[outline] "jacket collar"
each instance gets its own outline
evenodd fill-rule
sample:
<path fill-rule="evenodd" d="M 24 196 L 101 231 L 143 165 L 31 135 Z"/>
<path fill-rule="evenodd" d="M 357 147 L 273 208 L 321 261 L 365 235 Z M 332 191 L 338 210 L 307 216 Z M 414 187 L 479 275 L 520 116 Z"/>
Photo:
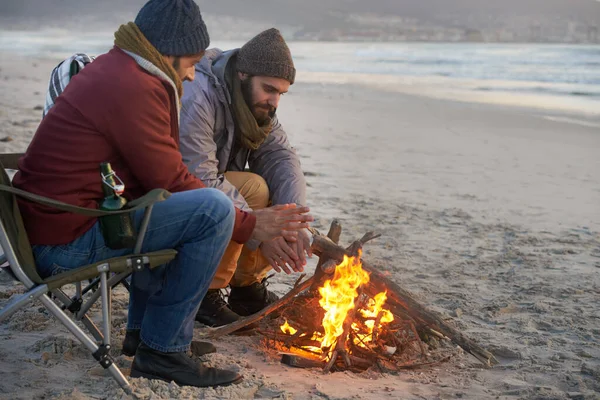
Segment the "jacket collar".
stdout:
<path fill-rule="evenodd" d="M 133 58 L 138 65 L 149 73 L 169 83 L 173 89 L 177 98 L 177 89 L 175 83 L 162 71 L 159 68 L 149 61 L 135 53 L 125 50 L 118 48 L 128 55 Z M 180 118 L 180 101 L 176 99 L 177 114 L 178 118 L 178 123 Z"/>
<path fill-rule="evenodd" d="M 231 104 L 231 97 L 227 85 L 225 76 L 226 72 L 226 68 L 231 59 L 239 52 L 239 49 L 224 51 L 217 48 L 208 49 L 200 62 L 196 66 L 196 72 L 206 75 L 218 89 L 219 95 L 222 101 Z"/>

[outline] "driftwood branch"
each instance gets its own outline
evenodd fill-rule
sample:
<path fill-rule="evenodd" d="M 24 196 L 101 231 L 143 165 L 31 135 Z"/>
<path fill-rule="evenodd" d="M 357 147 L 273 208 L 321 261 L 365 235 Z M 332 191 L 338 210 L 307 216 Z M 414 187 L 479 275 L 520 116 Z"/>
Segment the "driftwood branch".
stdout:
<path fill-rule="evenodd" d="M 297 283 L 287 294 L 277 301 L 269 305 L 260 311 L 256 313 L 238 320 L 230 324 L 214 329 L 209 330 L 204 337 L 211 338 L 217 338 L 234 332 L 258 321 L 273 312 L 277 310 L 289 302 L 298 294 L 309 288 L 313 282 L 314 278 L 314 275 L 301 283 Z"/>
<path fill-rule="evenodd" d="M 468 338 L 459 331 L 445 322 L 438 314 L 428 309 L 415 300 L 411 294 L 389 279 L 380 271 L 366 261 L 362 259 L 363 268 L 370 273 L 371 279 L 370 288 L 375 292 L 367 294 L 372 295 L 382 291 L 388 291 L 387 305 L 393 313 L 400 313 L 407 314 L 416 322 L 418 330 L 434 329 L 450 339 L 455 343 L 475 357 L 485 365 L 490 366 L 499 363 L 493 355 Z M 312 249 L 314 253 L 321 257 L 325 256 L 338 261 L 342 261 L 344 255 L 349 255 L 347 250 L 336 244 L 326 237 L 321 235 L 314 235 Z"/>
<path fill-rule="evenodd" d="M 372 240 L 378 238 L 382 236 L 380 235 L 382 234 L 370 231 L 366 233 L 365 233 L 361 239 L 359 240 L 363 245 Z"/>
<path fill-rule="evenodd" d="M 331 224 L 330 227 L 327 237 L 331 239 L 334 243 L 339 244 L 339 242 L 342 230 L 342 227 L 339 221 L 340 220 L 334 219 Z"/>
<path fill-rule="evenodd" d="M 321 281 L 325 276 L 335 273 L 336 261 L 330 259 L 326 256 L 320 256 L 314 274 L 315 278 L 310 288 L 311 291 L 316 291 Z M 331 224 L 327 236 L 333 243 L 338 244 L 339 242 L 342 230 L 342 227 L 340 223 L 337 219 L 334 219 Z M 314 234 L 317 232 L 313 232 L 313 236 Z"/>

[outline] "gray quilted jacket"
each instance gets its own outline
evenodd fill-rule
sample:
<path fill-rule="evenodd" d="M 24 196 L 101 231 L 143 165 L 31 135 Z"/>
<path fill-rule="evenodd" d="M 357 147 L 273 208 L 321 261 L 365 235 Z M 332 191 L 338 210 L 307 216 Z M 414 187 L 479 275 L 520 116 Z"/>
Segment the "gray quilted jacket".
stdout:
<path fill-rule="evenodd" d="M 305 205 L 306 184 L 298 156 L 290 144 L 286 134 L 275 116 L 272 130 L 266 140 L 257 150 L 253 151 L 239 147 L 234 140 L 234 119 L 230 108 L 231 98 L 226 86 L 225 73 L 227 63 L 239 50 L 222 51 L 218 49 L 208 49 L 201 62 L 196 65 L 195 78 L 193 82 L 185 82 L 180 121 L 180 149 L 184 161 L 191 173 L 203 181 L 208 187 L 219 188 L 233 200 L 235 206 L 243 210 L 250 210 L 245 200 L 225 178 L 224 173 L 228 171 L 244 171 L 247 164 L 250 171 L 262 176 L 269 186 L 272 204 L 295 203 Z"/>

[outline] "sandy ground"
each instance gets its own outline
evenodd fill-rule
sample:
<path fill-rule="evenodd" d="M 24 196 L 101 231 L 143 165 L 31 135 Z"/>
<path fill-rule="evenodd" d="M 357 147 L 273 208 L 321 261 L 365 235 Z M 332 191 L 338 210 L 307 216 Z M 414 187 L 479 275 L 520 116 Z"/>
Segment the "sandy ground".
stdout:
<path fill-rule="evenodd" d="M 281 101 L 279 116 L 299 151 L 309 185 L 308 198 L 316 218 L 315 227 L 325 231 L 333 218 L 341 219 L 344 229 L 342 241 L 347 244 L 369 230 L 379 230 L 384 236 L 366 246 L 365 258 L 389 272 L 396 282 L 413 292 L 420 301 L 449 318 L 466 334 L 494 353 L 502 364 L 492 369 L 483 369 L 472 356 L 460 355 L 440 366 L 393 375 L 374 372 L 323 374 L 319 371 L 293 369 L 279 363 L 277 355 L 264 352 L 257 337 L 234 337 L 215 341 L 219 353 L 205 358 L 212 365 L 235 368 L 246 376 L 243 383 L 234 387 L 203 390 L 141 379 L 132 381 L 138 399 L 190 398 L 369 399 L 600 399 L 600 168 L 600 116 L 587 114 L 582 125 L 580 115 L 550 113 L 545 110 L 458 102 L 377 90 L 359 85 L 334 85 L 300 81 Z M 0 325 L 0 399 L 83 399 L 124 398 L 123 393 L 73 338 L 38 303 Z M 33 60 L 2 53 L 0 64 L 0 152 L 24 151 L 39 123 L 49 72 L 58 60 Z M 115 295 L 114 352 L 117 356 L 125 327 L 127 296 L 121 289 Z M 0 271 L 0 306 L 23 289 Z M 270 288 L 283 295 L 296 276 L 278 275 Z M 132 359 L 120 356 L 116 361 L 126 370 Z"/>

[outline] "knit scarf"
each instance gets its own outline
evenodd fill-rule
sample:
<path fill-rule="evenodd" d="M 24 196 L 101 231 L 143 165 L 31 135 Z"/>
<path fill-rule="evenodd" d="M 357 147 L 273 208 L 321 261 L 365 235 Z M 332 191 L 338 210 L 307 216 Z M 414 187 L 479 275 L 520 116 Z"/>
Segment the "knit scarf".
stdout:
<path fill-rule="evenodd" d="M 167 62 L 154 46 L 147 40 L 136 24 L 129 21 L 126 25 L 121 25 L 115 33 L 115 39 L 114 44 L 121 49 L 134 53 L 147 60 L 153 64 L 170 78 L 176 86 L 178 95 L 180 99 L 183 93 L 182 81 L 171 64 Z"/>
<path fill-rule="evenodd" d="M 236 123 L 236 134 L 239 144 L 246 149 L 257 150 L 268 136 L 272 128 L 272 119 L 260 127 L 245 100 L 243 94 L 241 81 L 234 64 L 229 69 L 229 81 L 232 99 L 232 109 Z"/>

